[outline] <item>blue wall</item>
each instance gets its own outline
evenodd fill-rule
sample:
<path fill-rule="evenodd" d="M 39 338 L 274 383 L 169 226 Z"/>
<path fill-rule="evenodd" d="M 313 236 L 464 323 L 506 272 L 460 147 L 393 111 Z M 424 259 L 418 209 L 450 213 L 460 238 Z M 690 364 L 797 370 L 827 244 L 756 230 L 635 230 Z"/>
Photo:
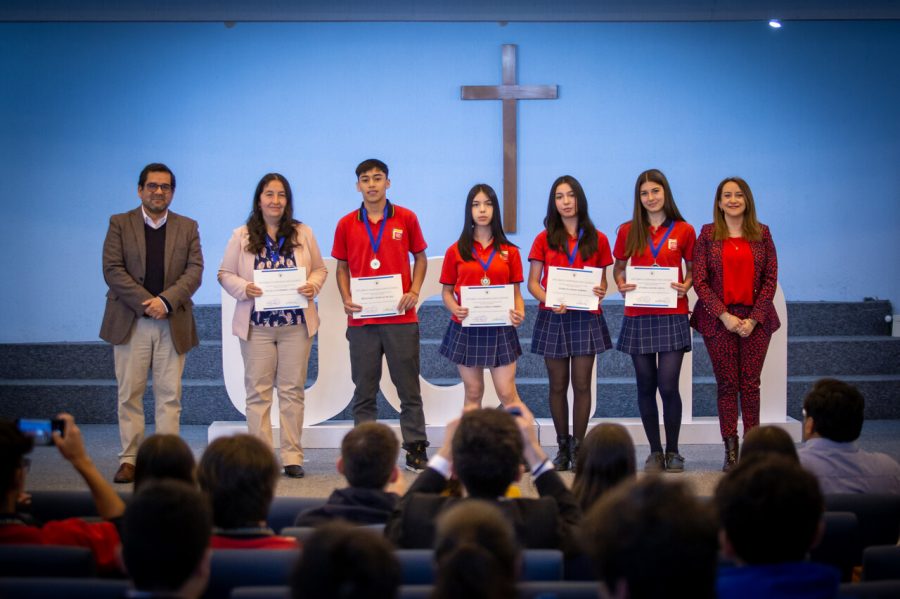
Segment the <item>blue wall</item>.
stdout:
<path fill-rule="evenodd" d="M 327 254 L 337 219 L 359 203 L 353 170 L 360 159 L 378 155 L 391 165 L 392 199 L 419 212 L 431 256 L 442 255 L 458 234 L 464 195 L 473 182 L 486 181 L 501 189 L 500 105 L 459 100 L 459 85 L 499 83 L 501 43 L 519 44 L 519 82 L 560 85 L 560 99 L 519 103 L 519 233 L 513 239 L 527 251 L 540 228 L 550 183 L 561 173 L 576 175 L 587 190 L 593 219 L 610 238 L 631 212 L 634 177 L 645 168 L 656 166 L 667 172 L 683 214 L 696 226 L 710 221 L 714 189 L 721 177 L 739 173 L 753 186 L 761 220 L 771 226 L 779 251 L 782 283 L 791 300 L 855 300 L 874 295 L 900 303 L 897 225 L 900 220 L 900 66 L 900 25 L 896 22 L 804 22 L 773 31 L 761 23 L 591 24 L 265 24 L 0 24 L 0 178 L 3 290 L 0 296 L 0 342 L 91 340 L 97 337 L 105 293 L 99 258 L 109 215 L 135 207 L 137 173 L 147 161 L 166 161 L 179 177 L 172 209 L 199 220 L 207 266 L 197 303 L 219 303 L 215 273 L 230 231 L 245 219 L 257 178 L 272 169 L 284 173 L 294 186 L 298 215 L 312 226 Z"/>

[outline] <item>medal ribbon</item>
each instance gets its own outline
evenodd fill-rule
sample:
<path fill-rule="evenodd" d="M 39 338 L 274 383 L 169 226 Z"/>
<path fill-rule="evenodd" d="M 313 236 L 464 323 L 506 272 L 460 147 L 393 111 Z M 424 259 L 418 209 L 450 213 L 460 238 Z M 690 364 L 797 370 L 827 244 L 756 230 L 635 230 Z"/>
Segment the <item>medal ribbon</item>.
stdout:
<path fill-rule="evenodd" d="M 377 240 L 373 234 L 370 221 L 367 214 L 362 214 L 373 252 L 376 256 L 381 243 L 383 234 L 385 229 L 388 211 L 388 207 L 386 204 L 385 206 L 383 217 L 380 223 L 377 238 Z"/>
<path fill-rule="evenodd" d="M 652 235 L 650 241 L 650 247 L 651 253 L 654 259 L 654 265 L 657 264 L 657 257 L 664 243 L 674 228 L 675 220 L 673 219 L 665 232 L 658 245 L 654 245 L 652 241 Z"/>
<path fill-rule="evenodd" d="M 572 251 L 567 253 L 568 261 L 571 268 L 575 261 L 575 260 L 579 245 L 584 233 L 584 229 L 580 229 L 578 235 L 576 243 Z"/>
<path fill-rule="evenodd" d="M 279 237 L 276 249 L 275 244 L 267 234 L 265 241 L 267 253 L 269 260 L 274 266 L 278 259 L 278 256 L 283 246 L 285 241 L 284 237 Z"/>
<path fill-rule="evenodd" d="M 496 247 L 494 247 L 491 253 L 486 262 L 482 261 L 478 253 L 477 248 L 473 253 L 475 258 L 482 267 L 486 276 L 490 265 L 495 256 L 497 252 Z"/>

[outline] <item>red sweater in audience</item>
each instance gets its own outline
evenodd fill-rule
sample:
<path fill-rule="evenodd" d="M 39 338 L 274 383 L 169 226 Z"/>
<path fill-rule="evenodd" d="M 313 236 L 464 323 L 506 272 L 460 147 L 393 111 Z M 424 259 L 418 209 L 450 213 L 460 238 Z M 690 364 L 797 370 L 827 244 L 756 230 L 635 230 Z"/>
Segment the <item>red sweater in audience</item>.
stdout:
<path fill-rule="evenodd" d="M 214 534 L 211 539 L 210 545 L 212 549 L 298 549 L 300 545 L 297 539 L 293 537 L 281 536 L 272 534 L 268 535 L 246 536 L 231 536 L 220 534 Z"/>
<path fill-rule="evenodd" d="M 119 533 L 112 522 L 88 522 L 78 518 L 50 521 L 40 527 L 29 525 L 14 518 L 8 518 L 0 528 L 0 544 L 57 545 L 82 547 L 90 549 L 94 556 L 99 574 L 119 572 L 116 550 L 120 543 Z"/>

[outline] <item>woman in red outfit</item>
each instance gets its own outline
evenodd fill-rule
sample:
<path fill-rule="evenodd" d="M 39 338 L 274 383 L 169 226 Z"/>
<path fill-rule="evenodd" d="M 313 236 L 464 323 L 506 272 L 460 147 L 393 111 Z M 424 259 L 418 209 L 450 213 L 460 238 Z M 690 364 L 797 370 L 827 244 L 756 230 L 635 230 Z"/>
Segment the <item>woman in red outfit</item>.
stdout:
<path fill-rule="evenodd" d="M 738 177 L 730 177 L 719 183 L 714 202 L 713 223 L 704 225 L 695 245 L 694 255 L 693 282 L 698 298 L 690 324 L 703 335 L 717 381 L 717 399 L 721 433 L 725 444 L 724 472 L 730 470 L 736 462 L 738 453 L 737 421 L 739 396 L 744 433 L 759 425 L 760 393 L 760 375 L 772 333 L 781 326 L 772 302 L 777 286 L 777 254 L 768 227 L 758 222 L 752 193 L 747 182 Z"/>

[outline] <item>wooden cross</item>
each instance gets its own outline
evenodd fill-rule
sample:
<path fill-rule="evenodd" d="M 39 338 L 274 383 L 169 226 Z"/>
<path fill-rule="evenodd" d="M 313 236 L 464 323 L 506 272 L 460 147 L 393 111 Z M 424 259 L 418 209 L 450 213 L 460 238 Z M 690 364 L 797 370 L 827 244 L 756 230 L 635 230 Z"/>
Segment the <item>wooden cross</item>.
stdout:
<path fill-rule="evenodd" d="M 461 86 L 461 100 L 502 100 L 503 173 L 503 210 L 504 230 L 509 233 L 516 233 L 517 181 L 517 101 L 528 99 L 557 99 L 559 88 L 555 85 L 517 85 L 517 72 L 516 45 L 504 44 L 502 48 L 502 84 L 493 86 Z"/>

